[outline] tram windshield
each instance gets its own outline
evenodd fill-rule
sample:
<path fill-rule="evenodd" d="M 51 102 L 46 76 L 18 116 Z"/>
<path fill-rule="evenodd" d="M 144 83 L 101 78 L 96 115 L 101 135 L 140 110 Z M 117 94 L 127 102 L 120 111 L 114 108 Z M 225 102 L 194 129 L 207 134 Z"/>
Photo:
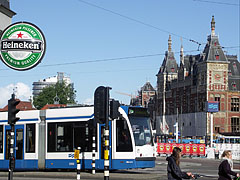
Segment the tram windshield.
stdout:
<path fill-rule="evenodd" d="M 152 136 L 150 125 L 150 118 L 148 117 L 141 117 L 129 116 L 129 118 L 131 125 L 134 137 L 136 147 L 137 146 L 141 146 L 146 145 L 148 144 L 153 145 L 153 141 Z"/>

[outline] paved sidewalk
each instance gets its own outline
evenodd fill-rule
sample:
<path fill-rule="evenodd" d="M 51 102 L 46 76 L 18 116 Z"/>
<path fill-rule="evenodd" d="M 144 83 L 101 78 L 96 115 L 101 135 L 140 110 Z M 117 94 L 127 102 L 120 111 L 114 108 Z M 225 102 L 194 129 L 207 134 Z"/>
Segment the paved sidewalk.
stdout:
<path fill-rule="evenodd" d="M 110 172 L 110 179 L 121 180 L 147 180 L 145 179 L 152 180 L 156 180 L 160 178 L 161 180 L 167 179 L 166 176 L 167 175 L 161 175 L 161 178 L 159 174 L 148 174 L 140 172 L 138 173 L 137 171 L 133 172 L 130 172 L 123 171 L 119 172 Z M 30 177 L 34 179 L 35 178 L 48 178 L 67 179 L 76 179 L 77 175 L 76 172 L 45 172 L 34 171 L 30 172 L 14 172 L 14 177 Z M 81 179 L 93 179 L 91 180 L 98 179 L 102 179 L 105 177 L 104 176 L 103 172 L 98 172 L 94 175 L 90 174 L 92 173 L 81 172 Z M 0 172 L 0 177 L 8 177 L 8 172 Z"/>

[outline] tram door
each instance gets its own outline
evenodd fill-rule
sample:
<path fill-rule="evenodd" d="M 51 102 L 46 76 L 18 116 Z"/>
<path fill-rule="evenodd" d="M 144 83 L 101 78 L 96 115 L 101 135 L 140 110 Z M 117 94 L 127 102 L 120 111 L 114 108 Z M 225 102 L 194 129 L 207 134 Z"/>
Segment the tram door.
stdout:
<path fill-rule="evenodd" d="M 15 148 L 14 154 L 15 152 L 16 165 L 15 163 L 17 169 L 19 163 L 19 165 L 21 164 L 23 159 L 24 159 L 24 126 L 22 125 L 15 125 L 15 141 L 14 139 L 15 144 Z M 6 130 L 5 147 L 5 159 L 9 159 L 10 155 L 10 146 L 11 132 L 11 128 L 10 126 L 6 126 Z"/>

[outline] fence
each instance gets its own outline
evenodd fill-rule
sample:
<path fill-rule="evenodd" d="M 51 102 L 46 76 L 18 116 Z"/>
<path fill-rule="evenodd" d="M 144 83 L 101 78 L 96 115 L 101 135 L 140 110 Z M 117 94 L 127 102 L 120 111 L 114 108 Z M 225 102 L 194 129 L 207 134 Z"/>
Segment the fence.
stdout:
<path fill-rule="evenodd" d="M 232 152 L 232 158 L 235 160 L 240 160 L 240 144 L 223 143 L 222 143 L 218 143 L 214 144 L 215 148 L 215 152 L 216 150 L 219 151 L 219 156 L 221 156 L 221 154 L 222 154 L 224 150 L 231 150 Z"/>
<path fill-rule="evenodd" d="M 174 147 L 178 147 L 182 150 L 182 154 L 185 155 L 203 156 L 205 156 L 205 153 L 206 149 L 205 144 L 189 144 L 173 143 L 158 143 L 157 146 L 157 153 L 158 155 L 165 154 L 171 154 Z"/>

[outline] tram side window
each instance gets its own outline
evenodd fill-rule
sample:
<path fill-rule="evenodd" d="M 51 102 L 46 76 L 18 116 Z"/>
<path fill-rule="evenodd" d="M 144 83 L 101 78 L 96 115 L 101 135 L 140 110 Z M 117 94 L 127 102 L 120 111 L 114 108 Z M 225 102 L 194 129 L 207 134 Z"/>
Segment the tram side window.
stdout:
<path fill-rule="evenodd" d="M 230 139 L 229 138 L 225 138 L 225 143 L 230 143 Z"/>
<path fill-rule="evenodd" d="M 0 153 L 3 153 L 3 127 L 4 126 L 0 125 Z"/>
<path fill-rule="evenodd" d="M 81 151 L 87 152 L 92 151 L 92 130 L 88 130 L 87 134 L 86 131 L 86 123 L 88 122 L 84 121 L 86 122 L 74 122 L 54 123 L 48 123 L 48 152 L 73 152 L 77 147 L 81 147 Z"/>
<path fill-rule="evenodd" d="M 116 142 L 117 145 L 116 150 L 118 152 L 131 152 L 133 151 L 131 138 L 130 135 L 129 128 L 127 124 L 126 120 L 117 120 L 116 123 L 116 133 L 117 131 L 116 139 L 117 137 Z"/>
<path fill-rule="evenodd" d="M 235 139 L 234 138 L 230 138 L 230 143 L 233 144 L 235 143 Z"/>
<path fill-rule="evenodd" d="M 72 139 L 72 128 L 70 123 L 49 123 L 48 126 L 48 152 L 70 152 L 73 150 Z"/>
<path fill-rule="evenodd" d="M 88 122 L 78 122 L 73 124 L 73 130 L 74 138 L 73 136 L 74 142 L 73 140 L 74 145 L 74 149 L 78 149 L 76 148 L 81 147 L 81 151 L 84 152 L 91 152 L 92 150 L 92 140 L 93 132 L 91 127 L 90 126 L 87 130 L 86 127 L 86 123 Z"/>
<path fill-rule="evenodd" d="M 35 151 L 35 124 L 27 124 L 26 127 L 26 152 L 29 153 L 34 153 Z"/>
<path fill-rule="evenodd" d="M 49 123 L 48 126 L 48 137 L 47 135 L 48 141 L 48 152 L 56 152 L 56 124 L 54 123 Z"/>
<path fill-rule="evenodd" d="M 62 123 L 57 125 L 57 151 L 60 152 L 71 152 L 73 150 L 73 146 L 72 141 L 73 137 L 72 133 L 73 134 L 72 128 L 70 123 Z"/>

